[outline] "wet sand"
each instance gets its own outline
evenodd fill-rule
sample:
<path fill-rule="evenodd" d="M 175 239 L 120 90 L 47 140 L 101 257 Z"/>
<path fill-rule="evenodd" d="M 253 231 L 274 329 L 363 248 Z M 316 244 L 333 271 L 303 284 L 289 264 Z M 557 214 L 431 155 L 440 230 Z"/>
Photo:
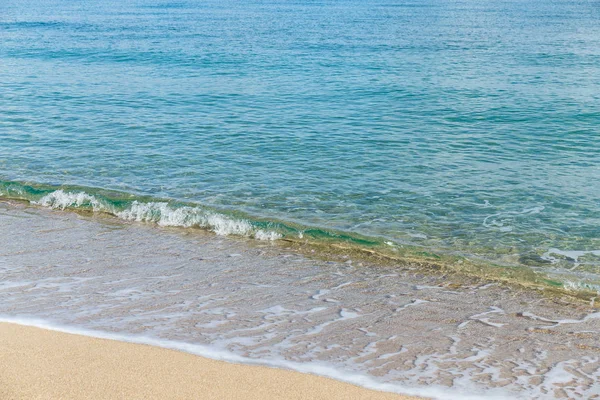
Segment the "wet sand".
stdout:
<path fill-rule="evenodd" d="M 0 399 L 199 399 L 373 399 L 417 399 L 389 393 L 379 392 L 317 376 L 279 369 L 226 363 L 176 351 L 155 347 L 95 338 L 0 322 Z"/>
<path fill-rule="evenodd" d="M 423 274 L 417 266 L 362 266 L 348 257 L 346 263 L 312 259 L 273 243 L 218 236 L 192 229 L 160 228 L 148 224 L 128 223 L 96 214 L 86 215 L 0 202 L 0 321 L 61 330 L 72 333 L 168 348 L 226 361 L 288 369 L 331 378 L 369 388 L 443 399 L 491 398 L 518 399 L 572 398 L 586 400 L 600 396 L 600 362 L 597 337 L 600 332 L 600 310 L 595 303 L 568 303 L 527 290 L 491 283 L 453 281 L 452 276 Z"/>

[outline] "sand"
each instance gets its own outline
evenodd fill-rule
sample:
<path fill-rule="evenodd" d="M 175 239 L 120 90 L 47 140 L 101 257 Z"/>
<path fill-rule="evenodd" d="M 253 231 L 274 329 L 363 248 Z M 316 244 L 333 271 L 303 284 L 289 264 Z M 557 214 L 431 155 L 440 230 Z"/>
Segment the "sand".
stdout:
<path fill-rule="evenodd" d="M 374 391 L 322 377 L 279 369 L 226 363 L 168 349 L 95 338 L 0 322 L 0 399 L 18 399 L 246 399 L 416 399 L 412 397 Z"/>

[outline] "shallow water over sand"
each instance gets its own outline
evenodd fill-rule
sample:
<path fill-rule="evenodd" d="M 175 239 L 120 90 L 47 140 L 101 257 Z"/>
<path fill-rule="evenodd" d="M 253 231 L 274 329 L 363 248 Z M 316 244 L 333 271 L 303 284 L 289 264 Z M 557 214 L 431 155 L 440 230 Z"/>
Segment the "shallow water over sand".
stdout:
<path fill-rule="evenodd" d="M 560 304 L 531 293 L 492 284 L 454 285 L 451 278 L 426 276 L 408 268 L 361 266 L 349 259 L 346 263 L 312 260 L 281 246 L 232 238 L 223 238 L 197 230 L 158 228 L 143 224 L 130 224 L 107 217 L 82 215 L 0 202 L 0 314 L 5 318 L 38 318 L 54 324 L 200 345 L 277 365 L 285 361 L 316 368 L 327 365 L 347 377 L 352 372 L 423 394 L 446 393 L 456 399 L 459 393 L 527 398 L 572 398 L 589 399 L 600 395 L 600 349 L 597 338 L 600 333 L 600 311 L 592 304 Z M 427 392 L 428 387 L 450 387 L 445 391 Z"/>
<path fill-rule="evenodd" d="M 600 8 L 595 0 L 505 0 L 489 2 L 466 0 L 366 0 L 324 1 L 140 0 L 123 2 L 42 0 L 0 1 L 0 186 L 23 182 L 60 187 L 86 186 L 92 196 L 102 189 L 118 190 L 132 196 L 187 201 L 202 207 L 245 213 L 253 218 L 374 237 L 404 245 L 422 246 L 426 251 L 459 254 L 505 264 L 516 264 L 581 273 L 564 280 L 600 285 L 600 175 L 599 171 L 600 147 Z"/>

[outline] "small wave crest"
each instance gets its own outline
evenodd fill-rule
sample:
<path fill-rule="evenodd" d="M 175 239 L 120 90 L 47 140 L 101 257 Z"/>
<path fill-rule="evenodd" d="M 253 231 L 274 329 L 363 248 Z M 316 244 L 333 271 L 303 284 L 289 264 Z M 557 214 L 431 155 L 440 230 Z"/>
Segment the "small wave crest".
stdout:
<path fill-rule="evenodd" d="M 66 192 L 61 189 L 59 189 L 44 196 L 37 201 L 32 201 L 33 204 L 36 204 L 54 209 L 59 209 L 63 210 L 67 208 L 90 208 L 94 211 L 98 212 L 99 211 L 110 212 L 109 208 L 94 196 L 83 192 Z"/>
<path fill-rule="evenodd" d="M 487 264 L 485 260 L 463 258 L 459 256 L 432 253 L 419 246 L 399 245 L 384 238 L 368 237 L 351 232 L 334 230 L 269 219 L 254 218 L 239 211 L 220 211 L 195 203 L 136 196 L 132 193 L 120 192 L 100 188 L 64 187 L 8 181 L 0 181 L 0 199 L 24 201 L 40 206 L 60 210 L 72 209 L 106 213 L 123 220 L 154 224 L 166 227 L 197 228 L 210 231 L 218 235 L 230 235 L 246 237 L 261 241 L 278 241 L 311 253 L 319 252 L 328 257 L 350 257 L 371 262 L 399 265 L 406 265 L 414 262 L 436 271 L 440 268 L 467 276 L 483 276 L 487 280 L 497 280 L 552 290 L 586 299 L 597 295 L 600 282 L 587 270 L 598 264 L 599 253 L 595 251 L 571 252 L 562 254 L 560 250 L 553 249 L 544 255 L 532 255 L 531 259 L 539 264 L 539 260 L 562 268 L 557 272 L 553 269 L 548 275 L 544 269 L 530 267 L 527 263 L 513 268 Z M 525 215 L 537 214 L 543 211 L 543 205 L 522 210 L 497 213 L 485 218 L 484 225 L 490 228 L 510 228 L 515 219 Z"/>
<path fill-rule="evenodd" d="M 69 192 L 59 189 L 47 194 L 36 201 L 31 203 L 54 209 L 64 210 L 68 208 L 85 209 L 97 212 L 106 212 L 128 221 L 147 222 L 154 223 L 160 226 L 181 227 L 189 228 L 194 227 L 207 229 L 219 235 L 232 235 L 252 237 L 258 240 L 277 240 L 283 236 L 277 232 L 258 229 L 248 220 L 234 218 L 198 207 L 184 206 L 173 206 L 166 202 L 143 202 L 135 200 L 123 209 L 119 210 L 108 202 L 82 191 L 78 192 Z"/>

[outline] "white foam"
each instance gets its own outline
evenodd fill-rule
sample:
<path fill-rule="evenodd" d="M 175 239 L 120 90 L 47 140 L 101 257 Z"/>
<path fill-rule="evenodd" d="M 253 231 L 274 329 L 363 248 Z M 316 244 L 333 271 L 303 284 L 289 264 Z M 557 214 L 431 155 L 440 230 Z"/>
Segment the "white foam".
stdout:
<path fill-rule="evenodd" d="M 259 230 L 254 233 L 254 238 L 258 240 L 273 241 L 281 238 L 283 236 L 282 235 L 276 232 L 272 231 L 269 231 Z"/>
<path fill-rule="evenodd" d="M 576 370 L 579 376 L 569 371 L 573 366 L 571 361 L 562 361 L 555 364 L 544 374 L 542 383 L 531 387 L 531 393 L 539 398 L 548 398 L 563 397 L 565 395 L 557 393 L 558 389 L 566 394 L 566 398 L 585 398 L 577 389 L 577 384 L 582 376 L 597 382 L 598 380 L 598 373 L 590 375 L 586 373 L 581 369 Z"/>
<path fill-rule="evenodd" d="M 208 229 L 219 235 L 235 235 L 252 237 L 258 240 L 271 241 L 279 239 L 283 236 L 276 232 L 259 229 L 255 230 L 251 223 L 243 219 L 236 219 L 217 213 L 208 211 L 198 207 L 185 206 L 181 207 L 172 207 L 166 202 L 145 202 L 134 201 L 129 208 L 120 211 L 93 196 L 83 192 L 66 192 L 60 189 L 46 195 L 37 201 L 31 203 L 46 207 L 63 210 L 69 208 L 85 207 L 90 208 L 95 212 L 109 212 L 122 219 L 130 221 L 155 223 L 160 226 L 197 227 Z"/>
<path fill-rule="evenodd" d="M 335 323 L 347 320 L 356 318 L 361 315 L 357 313 L 343 308 L 339 312 L 340 318 L 338 318 L 333 320 L 327 321 L 314 327 L 309 331 L 304 334 L 306 335 L 313 335 L 318 334 L 323 331 L 326 327 Z"/>
<path fill-rule="evenodd" d="M 532 313 L 528 312 L 523 312 L 521 315 L 524 317 L 534 320 L 544 322 L 555 324 L 554 326 L 565 324 L 577 324 L 586 322 L 593 319 L 600 319 L 600 312 L 591 313 L 586 315 L 581 319 L 577 320 L 578 319 L 561 319 L 553 320 L 538 316 Z"/>
<path fill-rule="evenodd" d="M 126 220 L 141 222 L 152 222 L 162 226 L 168 226 L 191 227 L 195 226 L 209 228 L 219 235 L 236 234 L 238 235 L 249 236 L 252 231 L 252 226 L 246 220 L 235 220 L 225 216 L 206 212 L 202 209 L 188 206 L 176 208 L 171 207 L 165 202 L 153 202 L 143 203 L 138 201 L 134 201 L 129 209 L 115 213 L 119 217 Z"/>
<path fill-rule="evenodd" d="M 115 214 L 119 217 L 126 220 L 141 222 L 152 222 L 162 226 L 197 227 L 208 229 L 219 235 L 236 235 L 256 238 L 258 240 L 276 240 L 282 237 L 280 234 L 272 231 L 255 230 L 248 221 L 241 219 L 234 219 L 221 214 L 206 211 L 200 208 L 187 206 L 175 208 L 171 207 L 165 202 L 156 202 L 142 203 L 134 200 L 130 208 Z"/>
<path fill-rule="evenodd" d="M 481 318 L 477 320 L 484 324 L 492 327 L 496 327 L 498 328 L 503 326 L 507 324 L 500 323 L 496 323 L 489 320 L 489 318 Z"/>
<path fill-rule="evenodd" d="M 339 320 L 351 319 L 356 318 L 360 316 L 361 315 L 355 312 L 351 311 L 350 311 L 346 309 L 342 309 L 339 314 L 342 318 Z"/>
<path fill-rule="evenodd" d="M 422 388 L 406 387 L 400 385 L 380 382 L 371 377 L 365 375 L 338 370 L 328 365 L 319 362 L 301 363 L 289 361 L 281 358 L 257 359 L 245 357 L 220 349 L 208 346 L 135 335 L 99 331 L 81 328 L 63 326 L 39 319 L 35 319 L 4 316 L 0 316 L 0 322 L 17 324 L 25 326 L 30 326 L 65 333 L 138 344 L 143 344 L 180 351 L 201 356 L 206 358 L 234 363 L 252 365 L 260 365 L 277 368 L 287 369 L 326 377 L 371 389 L 387 392 L 410 395 L 428 397 L 434 399 L 452 399 L 461 400 L 490 399 L 509 399 L 509 397 L 488 395 L 483 396 L 463 394 L 448 388 L 436 387 L 426 387 Z"/>
<path fill-rule="evenodd" d="M 64 192 L 63 190 L 59 189 L 42 197 L 39 201 L 32 201 L 32 203 L 55 209 L 59 209 L 63 210 L 70 207 L 91 207 L 93 211 L 110 211 L 109 208 L 95 197 L 84 192 Z"/>
<path fill-rule="evenodd" d="M 469 317 L 469 320 L 474 320 L 489 326 L 496 327 L 501 327 L 506 324 L 501 323 L 493 322 L 488 318 L 482 318 L 483 316 L 491 314 L 495 314 L 495 313 L 504 315 L 505 311 L 500 308 L 495 306 L 491 306 L 489 311 L 477 314 Z M 467 324 L 463 323 L 458 327 L 463 327 Z"/>
<path fill-rule="evenodd" d="M 403 346 L 401 346 L 399 351 L 395 352 L 389 353 L 384 354 L 378 357 L 379 360 L 383 360 L 391 358 L 406 352 L 408 352 L 408 349 Z"/>
<path fill-rule="evenodd" d="M 540 257 L 543 259 L 549 261 L 553 263 L 556 263 L 560 260 L 551 255 L 560 255 L 565 257 L 573 261 L 575 267 L 580 266 L 579 259 L 581 257 L 589 254 L 591 255 L 600 256 L 600 250 L 579 251 L 575 250 L 562 250 L 554 248 L 551 248 Z"/>

